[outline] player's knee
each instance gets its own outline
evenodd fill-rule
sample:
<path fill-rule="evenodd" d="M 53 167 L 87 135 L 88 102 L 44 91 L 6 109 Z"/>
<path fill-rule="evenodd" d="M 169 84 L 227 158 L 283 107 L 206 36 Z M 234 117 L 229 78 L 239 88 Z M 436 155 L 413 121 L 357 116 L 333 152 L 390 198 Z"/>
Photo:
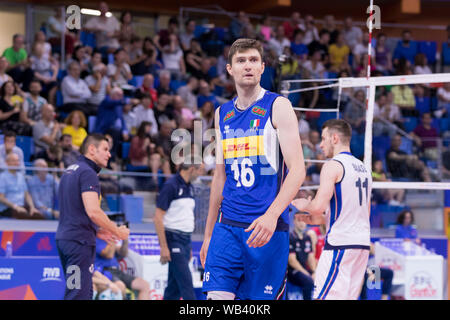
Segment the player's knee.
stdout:
<path fill-rule="evenodd" d="M 235 296 L 236 295 L 230 292 L 220 291 L 209 291 L 207 294 L 207 300 L 234 300 Z"/>

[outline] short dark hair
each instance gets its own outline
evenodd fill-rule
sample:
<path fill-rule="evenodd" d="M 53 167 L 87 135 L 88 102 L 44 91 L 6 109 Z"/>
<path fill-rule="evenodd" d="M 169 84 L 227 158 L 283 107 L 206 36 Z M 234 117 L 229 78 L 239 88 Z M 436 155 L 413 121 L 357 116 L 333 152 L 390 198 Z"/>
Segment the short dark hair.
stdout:
<path fill-rule="evenodd" d="M 85 155 L 87 152 L 90 145 L 94 144 L 95 147 L 98 147 L 101 141 L 105 141 L 108 142 L 108 141 L 105 136 L 105 135 L 97 133 L 91 133 L 93 134 L 89 134 L 84 140 L 81 146 L 80 145 L 80 150 L 79 150 L 82 155 Z"/>
<path fill-rule="evenodd" d="M 326 121 L 325 121 L 322 126 L 322 131 L 326 128 L 337 131 L 341 136 L 343 138 L 342 141 L 344 143 L 350 143 L 351 138 L 352 134 L 352 130 L 351 126 L 347 121 L 340 119 L 330 119 Z"/>
<path fill-rule="evenodd" d="M 17 135 L 16 134 L 14 131 L 5 131 L 4 134 L 4 139 L 8 137 L 12 137 L 16 138 Z"/>
<path fill-rule="evenodd" d="M 258 40 L 245 38 L 240 38 L 242 39 L 237 39 L 232 45 L 229 51 L 228 58 L 228 62 L 231 66 L 232 62 L 232 59 L 235 54 L 239 52 L 244 52 L 250 49 L 256 49 L 259 53 L 261 57 L 261 61 L 263 58 L 263 49 L 262 45 Z"/>
<path fill-rule="evenodd" d="M 63 138 L 70 137 L 72 140 L 72 136 L 68 134 L 62 134 L 59 140 L 61 142 L 65 139 Z"/>

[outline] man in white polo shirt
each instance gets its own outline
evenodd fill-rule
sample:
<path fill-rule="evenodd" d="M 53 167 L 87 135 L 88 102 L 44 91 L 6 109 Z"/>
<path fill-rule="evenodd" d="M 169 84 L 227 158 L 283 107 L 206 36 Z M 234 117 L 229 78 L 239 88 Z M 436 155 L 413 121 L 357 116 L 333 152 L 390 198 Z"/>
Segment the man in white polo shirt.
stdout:
<path fill-rule="evenodd" d="M 179 171 L 171 179 L 167 180 L 161 190 L 156 203 L 156 211 L 154 220 L 155 228 L 159 238 L 161 262 L 162 264 L 169 263 L 168 283 L 164 293 L 163 300 L 179 300 L 181 297 L 184 300 L 195 300 L 196 298 L 194 291 L 191 272 L 188 266 L 191 254 L 191 234 L 194 230 L 194 212 L 195 204 L 193 188 L 191 184 L 200 174 L 201 165 L 189 164 L 181 164 Z"/>

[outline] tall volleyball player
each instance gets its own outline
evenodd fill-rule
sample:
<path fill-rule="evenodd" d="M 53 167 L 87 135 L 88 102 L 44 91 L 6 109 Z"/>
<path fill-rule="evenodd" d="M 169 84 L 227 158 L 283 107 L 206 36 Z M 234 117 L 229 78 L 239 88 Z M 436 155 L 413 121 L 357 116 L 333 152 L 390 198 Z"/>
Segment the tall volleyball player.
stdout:
<path fill-rule="evenodd" d="M 322 127 L 322 140 L 320 146 L 326 157 L 332 159 L 323 165 L 320 175 L 320 185 L 314 199 L 296 199 L 291 203 L 300 211 L 307 212 L 302 220 L 309 224 L 327 224 L 327 231 L 324 249 L 320 257 L 316 271 L 314 298 L 319 300 L 328 299 L 358 299 L 368 260 L 370 247 L 370 201 L 372 185 L 371 174 L 367 170 L 362 162 L 353 156 L 350 152 L 350 143 L 352 131 L 351 126 L 343 120 L 327 120 Z"/>
<path fill-rule="evenodd" d="M 217 163 L 212 182 L 208 216 L 205 231 L 205 235 L 200 254 L 201 261 L 205 268 L 203 286 L 203 291 L 207 293 L 207 298 L 214 300 L 251 299 L 281 299 L 285 297 L 287 267 L 289 251 L 289 231 L 288 206 L 304 181 L 305 171 L 302 148 L 299 136 L 297 119 L 289 100 L 277 94 L 264 90 L 259 84 L 264 69 L 262 45 L 254 39 L 238 39 L 232 45 L 229 52 L 227 70 L 234 80 L 236 87 L 237 97 L 218 108 L 215 115 L 216 137 L 216 155 Z"/>

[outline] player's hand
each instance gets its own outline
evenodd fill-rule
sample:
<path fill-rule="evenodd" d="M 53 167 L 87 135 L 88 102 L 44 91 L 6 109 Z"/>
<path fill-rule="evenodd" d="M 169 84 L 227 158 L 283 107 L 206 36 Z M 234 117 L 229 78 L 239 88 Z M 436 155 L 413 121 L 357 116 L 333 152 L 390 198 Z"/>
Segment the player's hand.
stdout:
<path fill-rule="evenodd" d="M 99 228 L 97 232 L 97 237 L 105 241 L 109 244 L 115 244 L 115 243 L 117 239 L 112 233 L 102 228 Z"/>
<path fill-rule="evenodd" d="M 123 225 L 118 228 L 118 232 L 117 234 L 120 240 L 124 240 L 128 239 L 128 238 L 130 231 L 125 225 Z"/>
<path fill-rule="evenodd" d="M 205 268 L 205 263 L 208 250 L 210 241 L 212 239 L 209 237 L 205 237 L 200 251 L 200 260 L 203 268 Z"/>
<path fill-rule="evenodd" d="M 161 247 L 160 250 L 160 261 L 163 265 L 170 261 L 171 261 L 171 257 L 169 248 L 167 247 Z"/>
<path fill-rule="evenodd" d="M 300 211 L 306 211 L 305 209 L 308 207 L 312 200 L 312 198 L 310 195 L 307 199 L 303 198 L 294 199 L 291 203 L 294 207 L 295 207 Z"/>
<path fill-rule="evenodd" d="M 253 221 L 251 225 L 244 231 L 248 232 L 253 230 L 249 237 L 247 241 L 247 245 L 254 248 L 263 246 L 269 242 L 276 228 L 277 223 L 277 219 L 270 215 L 266 213 Z"/>
<path fill-rule="evenodd" d="M 26 214 L 28 213 L 27 209 L 21 206 L 16 205 L 15 207 L 14 205 L 14 211 L 15 209 L 18 213 L 22 214 Z"/>

